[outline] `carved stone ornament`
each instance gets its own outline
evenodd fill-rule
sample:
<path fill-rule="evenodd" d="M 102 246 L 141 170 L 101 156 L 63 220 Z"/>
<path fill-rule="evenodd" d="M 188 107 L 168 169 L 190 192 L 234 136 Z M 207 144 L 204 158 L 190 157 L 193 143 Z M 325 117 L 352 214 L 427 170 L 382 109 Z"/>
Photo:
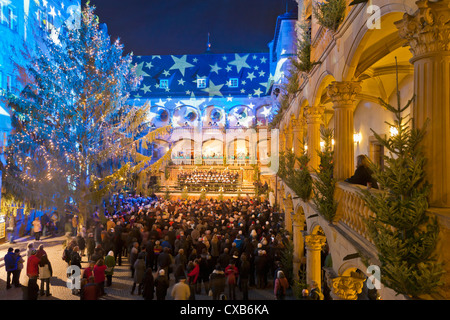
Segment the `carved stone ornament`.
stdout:
<path fill-rule="evenodd" d="M 307 123 L 317 122 L 321 121 L 325 111 L 325 108 L 321 106 L 308 106 L 310 107 L 306 107 L 304 112 Z"/>
<path fill-rule="evenodd" d="M 327 88 L 327 93 L 333 102 L 334 108 L 339 107 L 352 106 L 355 100 L 357 94 L 361 92 L 362 88 L 360 82 L 354 81 L 345 81 L 339 82 L 334 80 Z"/>
<path fill-rule="evenodd" d="M 313 234 L 311 235 L 306 235 L 305 238 L 305 243 L 308 250 L 321 250 L 323 246 L 324 246 L 326 241 L 326 237 L 318 234 Z"/>
<path fill-rule="evenodd" d="M 416 57 L 426 54 L 450 51 L 450 7 L 449 9 L 450 0 L 442 0 L 437 2 L 433 2 L 428 0 L 415 1 L 419 9 L 412 15 L 405 13 L 402 20 L 395 22 L 396 27 L 398 28 L 400 37 L 408 41 L 412 54 Z"/>
<path fill-rule="evenodd" d="M 362 291 L 363 286 L 365 279 L 358 278 L 347 276 L 341 276 L 332 279 L 332 287 L 333 293 L 341 299 L 348 300 L 356 300 L 358 296 Z"/>

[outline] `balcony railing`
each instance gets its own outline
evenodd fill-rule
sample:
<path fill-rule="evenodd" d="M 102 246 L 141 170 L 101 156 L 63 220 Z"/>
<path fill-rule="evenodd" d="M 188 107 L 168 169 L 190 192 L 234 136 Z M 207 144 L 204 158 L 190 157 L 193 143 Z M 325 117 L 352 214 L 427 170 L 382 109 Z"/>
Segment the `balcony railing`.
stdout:
<path fill-rule="evenodd" d="M 206 157 L 206 156 L 201 159 L 201 165 L 212 165 L 221 166 L 225 165 L 234 166 L 246 166 L 251 165 L 256 163 L 260 163 L 260 162 L 248 156 L 236 156 L 238 157 L 231 156 L 227 158 L 227 162 L 225 164 L 223 156 L 213 157 Z M 182 157 L 173 156 L 171 159 L 174 165 L 196 165 L 195 159 L 189 157 L 185 157 L 181 156 Z"/>
<path fill-rule="evenodd" d="M 358 234 L 371 242 L 366 221 L 369 217 L 373 217 L 374 213 L 366 206 L 364 201 L 361 196 L 361 190 L 366 189 L 364 186 L 351 184 L 344 182 L 338 182 L 336 186 L 335 195 L 335 199 L 338 203 L 338 206 L 336 214 L 336 220 L 340 221 L 349 227 Z M 371 192 L 382 192 L 372 188 Z"/>

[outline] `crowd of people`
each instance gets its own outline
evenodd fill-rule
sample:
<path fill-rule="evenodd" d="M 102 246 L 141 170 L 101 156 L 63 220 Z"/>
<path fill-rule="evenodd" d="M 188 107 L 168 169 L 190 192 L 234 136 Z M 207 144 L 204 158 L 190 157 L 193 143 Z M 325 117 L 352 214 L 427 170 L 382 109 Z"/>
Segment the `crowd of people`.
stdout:
<path fill-rule="evenodd" d="M 179 187 L 183 190 L 186 186 L 189 191 L 199 191 L 203 189 L 210 191 L 220 191 L 222 188 L 222 191 L 233 191 L 237 190 L 239 183 L 239 173 L 227 170 L 219 171 L 213 169 L 209 170 L 204 170 L 184 171 L 179 173 L 177 177 L 179 183 Z"/>
<path fill-rule="evenodd" d="M 105 287 L 111 286 L 114 281 L 114 266 L 122 265 L 125 258 L 129 265 L 133 283 L 130 293 L 140 295 L 145 299 L 165 300 L 169 294 L 175 299 L 194 299 L 197 294 L 209 295 L 213 299 L 249 299 L 249 288 L 267 289 L 270 285 L 278 299 L 283 299 L 289 286 L 284 267 L 281 263 L 285 240 L 288 235 L 283 228 L 283 217 L 274 211 L 268 201 L 261 202 L 249 199 L 231 200 L 168 200 L 135 196 L 125 197 L 119 196 L 105 204 L 104 216 L 96 211 L 87 227 L 68 243 L 64 256 L 72 258 L 67 260 L 68 265 L 79 265 L 81 255 L 86 255 L 90 266 L 82 270 L 82 284 L 80 292 L 73 291 L 83 299 L 97 299 L 105 293 Z M 170 283 L 174 284 L 173 289 L 169 292 Z"/>

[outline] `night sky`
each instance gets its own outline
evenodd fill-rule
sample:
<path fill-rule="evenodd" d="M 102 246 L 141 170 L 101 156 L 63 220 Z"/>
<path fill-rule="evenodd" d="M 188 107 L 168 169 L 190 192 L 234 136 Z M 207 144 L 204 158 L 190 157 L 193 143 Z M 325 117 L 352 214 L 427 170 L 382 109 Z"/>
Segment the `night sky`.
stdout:
<path fill-rule="evenodd" d="M 296 0 L 126 0 L 90 0 L 91 5 L 95 5 L 97 14 L 102 22 L 107 24 L 109 33 L 114 40 L 119 37 L 126 53 L 132 52 L 136 55 L 167 55 L 200 54 L 205 52 L 209 32 L 213 53 L 231 53 L 264 52 L 268 50 L 267 44 L 273 39 L 274 35 L 277 16 L 286 13 L 286 7 L 289 11 L 297 8 Z"/>

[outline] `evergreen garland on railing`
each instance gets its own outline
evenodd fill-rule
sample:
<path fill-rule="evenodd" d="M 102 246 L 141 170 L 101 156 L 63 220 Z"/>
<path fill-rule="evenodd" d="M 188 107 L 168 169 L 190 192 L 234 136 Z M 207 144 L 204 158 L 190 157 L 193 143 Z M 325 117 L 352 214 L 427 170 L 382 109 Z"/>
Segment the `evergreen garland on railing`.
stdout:
<path fill-rule="evenodd" d="M 312 192 L 312 179 L 308 167 L 309 158 L 305 152 L 301 157 L 296 157 L 292 151 L 281 152 L 279 159 L 279 170 L 278 175 L 295 194 L 305 202 L 309 200 L 311 196 Z M 298 162 L 300 168 L 294 168 Z"/>

